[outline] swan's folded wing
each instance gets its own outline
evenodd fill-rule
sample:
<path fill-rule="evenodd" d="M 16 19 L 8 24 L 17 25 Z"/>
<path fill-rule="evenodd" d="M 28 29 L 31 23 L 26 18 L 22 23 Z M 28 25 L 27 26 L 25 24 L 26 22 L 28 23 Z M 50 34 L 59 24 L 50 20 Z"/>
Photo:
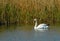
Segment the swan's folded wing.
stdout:
<path fill-rule="evenodd" d="M 38 25 L 37 28 L 39 29 L 44 27 L 42 25 Z"/>
<path fill-rule="evenodd" d="M 36 27 L 39 29 L 48 28 L 47 24 L 41 24 Z"/>

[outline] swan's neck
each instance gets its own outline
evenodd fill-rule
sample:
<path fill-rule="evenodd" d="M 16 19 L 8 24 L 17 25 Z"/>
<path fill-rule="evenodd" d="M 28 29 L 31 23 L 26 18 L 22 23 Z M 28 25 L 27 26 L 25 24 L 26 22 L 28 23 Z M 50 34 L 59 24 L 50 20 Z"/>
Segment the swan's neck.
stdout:
<path fill-rule="evenodd" d="M 34 29 L 38 28 L 37 27 L 37 21 L 35 21 L 35 24 Z"/>

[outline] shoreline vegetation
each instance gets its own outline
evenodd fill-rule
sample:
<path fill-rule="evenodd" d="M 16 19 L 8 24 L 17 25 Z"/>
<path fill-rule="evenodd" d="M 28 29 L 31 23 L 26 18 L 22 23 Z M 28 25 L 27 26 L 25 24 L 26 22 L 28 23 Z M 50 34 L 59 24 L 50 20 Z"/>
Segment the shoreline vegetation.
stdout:
<path fill-rule="evenodd" d="M 38 19 L 38 23 L 46 23 L 52 25 L 56 24 L 60 24 L 60 0 L 0 0 L 0 25 L 4 24 L 8 24 L 6 25 L 11 24 L 33 24 L 33 19 L 36 18 Z"/>

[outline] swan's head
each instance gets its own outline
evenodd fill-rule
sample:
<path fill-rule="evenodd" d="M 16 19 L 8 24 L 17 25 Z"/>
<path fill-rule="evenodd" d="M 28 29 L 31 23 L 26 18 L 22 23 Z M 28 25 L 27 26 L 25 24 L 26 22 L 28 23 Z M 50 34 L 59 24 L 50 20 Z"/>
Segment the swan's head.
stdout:
<path fill-rule="evenodd" d="M 37 19 L 34 19 L 34 21 L 37 21 Z"/>

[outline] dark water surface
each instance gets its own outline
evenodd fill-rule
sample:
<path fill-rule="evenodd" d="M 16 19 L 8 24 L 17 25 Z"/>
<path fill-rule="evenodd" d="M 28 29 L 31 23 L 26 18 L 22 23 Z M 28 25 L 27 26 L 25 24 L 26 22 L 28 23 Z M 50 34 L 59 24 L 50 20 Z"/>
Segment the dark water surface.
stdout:
<path fill-rule="evenodd" d="M 9 27 L 5 26 L 0 26 L 0 41 L 60 41 L 60 26 L 50 26 L 48 30 L 42 31 L 37 31 L 32 28 L 34 27 L 30 25 L 22 26 L 16 26 L 12 25 L 14 26 L 7 26 Z"/>

